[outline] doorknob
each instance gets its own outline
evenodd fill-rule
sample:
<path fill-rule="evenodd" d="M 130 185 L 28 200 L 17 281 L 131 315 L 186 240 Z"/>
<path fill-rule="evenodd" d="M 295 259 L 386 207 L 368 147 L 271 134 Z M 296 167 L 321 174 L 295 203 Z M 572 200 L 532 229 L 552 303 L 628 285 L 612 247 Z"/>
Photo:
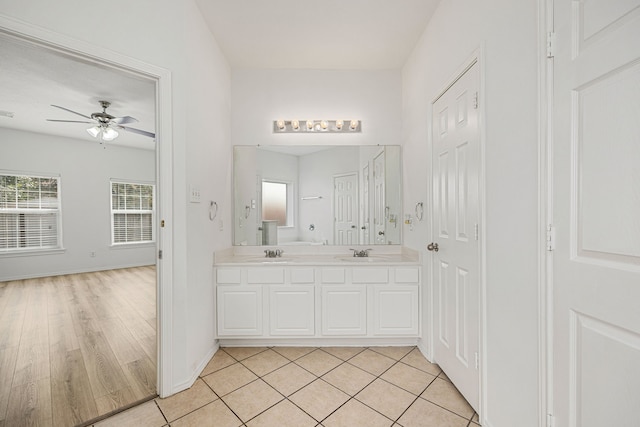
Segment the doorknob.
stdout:
<path fill-rule="evenodd" d="M 357 226 L 355 225 L 351 225 L 352 230 L 353 229 L 357 228 Z"/>
<path fill-rule="evenodd" d="M 427 250 L 437 252 L 439 251 L 439 248 L 437 243 L 432 243 L 434 242 L 427 244 Z"/>
<path fill-rule="evenodd" d="M 379 230 L 378 235 L 384 235 L 385 234 L 384 231 L 380 231 Z"/>

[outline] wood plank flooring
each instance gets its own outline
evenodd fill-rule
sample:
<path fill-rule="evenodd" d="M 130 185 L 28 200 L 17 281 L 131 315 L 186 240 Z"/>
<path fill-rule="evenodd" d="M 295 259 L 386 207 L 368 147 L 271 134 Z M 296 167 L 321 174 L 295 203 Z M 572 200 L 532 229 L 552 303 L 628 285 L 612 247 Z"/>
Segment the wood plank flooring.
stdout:
<path fill-rule="evenodd" d="M 156 394 L 156 277 L 155 266 L 149 266 L 99 272 L 4 282 L 0 282 L 0 427 L 29 426 L 72 427 Z"/>

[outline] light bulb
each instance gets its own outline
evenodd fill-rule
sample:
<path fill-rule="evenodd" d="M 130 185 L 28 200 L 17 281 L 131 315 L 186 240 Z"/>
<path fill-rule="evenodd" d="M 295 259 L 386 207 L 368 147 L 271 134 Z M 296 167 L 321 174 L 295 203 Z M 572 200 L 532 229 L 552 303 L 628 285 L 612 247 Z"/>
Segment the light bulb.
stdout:
<path fill-rule="evenodd" d="M 278 120 L 277 123 L 276 123 L 279 130 L 284 130 L 285 128 L 285 121 L 283 120 Z"/>
<path fill-rule="evenodd" d="M 327 130 L 328 126 L 328 122 L 326 120 L 322 120 L 320 123 L 320 126 L 323 131 Z"/>
<path fill-rule="evenodd" d="M 306 126 L 308 130 L 313 130 L 314 122 L 311 120 L 307 120 L 306 122 Z"/>
<path fill-rule="evenodd" d="M 356 130 L 358 126 L 358 120 L 351 120 L 350 123 L 350 129 L 352 130 Z"/>
<path fill-rule="evenodd" d="M 111 128 L 106 128 L 103 130 L 102 139 L 105 141 L 111 141 L 118 137 L 118 132 Z"/>
<path fill-rule="evenodd" d="M 96 138 L 100 132 L 100 127 L 98 126 L 94 126 L 92 127 L 87 129 L 87 131 L 92 137 Z"/>
<path fill-rule="evenodd" d="M 339 130 L 341 130 L 344 124 L 343 120 L 342 119 L 338 119 L 337 121 L 336 119 L 336 128 Z"/>
<path fill-rule="evenodd" d="M 294 120 L 291 121 L 291 126 L 293 130 L 298 130 L 299 128 L 299 121 L 294 119 Z"/>

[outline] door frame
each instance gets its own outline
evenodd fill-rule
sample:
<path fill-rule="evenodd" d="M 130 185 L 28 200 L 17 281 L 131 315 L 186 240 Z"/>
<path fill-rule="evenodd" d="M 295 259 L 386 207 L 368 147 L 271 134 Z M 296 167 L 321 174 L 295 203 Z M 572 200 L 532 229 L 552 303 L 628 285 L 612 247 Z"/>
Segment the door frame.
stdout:
<path fill-rule="evenodd" d="M 166 69 L 145 63 L 137 59 L 120 54 L 99 46 L 14 19 L 0 14 L 0 32 L 27 42 L 105 66 L 134 74 L 155 81 L 156 89 L 156 112 L 155 116 L 156 136 L 156 182 L 158 199 L 156 217 L 156 249 L 162 252 L 162 258 L 156 261 L 157 361 L 157 392 L 162 398 L 173 394 L 172 373 L 172 338 L 173 249 L 173 230 L 172 153 L 171 72 Z"/>
<path fill-rule="evenodd" d="M 432 98 L 428 105 L 428 119 L 429 129 L 427 141 L 429 154 L 433 153 L 433 105 L 459 78 L 473 66 L 477 64 L 479 76 L 478 105 L 479 158 L 478 171 L 479 234 L 478 238 L 479 256 L 478 274 L 479 288 L 479 316 L 480 316 L 478 353 L 480 358 L 479 365 L 479 419 L 484 426 L 485 422 L 487 387 L 487 350 L 486 279 L 486 240 L 484 236 L 486 228 L 486 191 L 485 154 L 486 138 L 485 69 L 485 52 L 484 41 L 480 44 L 442 85 L 442 89 Z M 433 273 L 428 275 L 428 284 L 426 305 L 429 309 L 428 321 L 430 333 L 428 339 L 428 350 L 426 354 L 432 361 L 434 356 L 434 339 L 436 332 L 434 328 L 434 282 Z M 432 155 L 429 163 L 430 173 L 428 174 L 427 199 L 432 202 L 434 193 L 433 184 L 434 159 Z M 434 217 L 430 214 L 428 233 L 428 241 L 434 241 Z M 433 266 L 432 257 L 428 255 L 426 265 Z"/>
<path fill-rule="evenodd" d="M 553 220 L 553 91 L 554 84 L 553 75 L 553 58 L 548 45 L 554 30 L 553 12 L 554 8 L 554 0 L 538 0 L 538 103 L 538 237 L 537 241 L 538 289 L 538 378 L 539 382 L 538 393 L 538 426 L 543 427 L 553 424 L 553 347 L 553 252 L 547 248 L 550 243 L 546 240 L 552 237 L 550 228 Z"/>

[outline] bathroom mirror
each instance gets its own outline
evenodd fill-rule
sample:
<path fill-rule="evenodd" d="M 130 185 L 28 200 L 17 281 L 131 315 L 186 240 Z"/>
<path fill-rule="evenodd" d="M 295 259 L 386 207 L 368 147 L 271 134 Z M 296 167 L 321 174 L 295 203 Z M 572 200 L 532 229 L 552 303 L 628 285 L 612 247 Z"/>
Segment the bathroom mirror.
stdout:
<path fill-rule="evenodd" d="M 401 175 L 400 146 L 234 146 L 234 245 L 378 245 L 401 244 Z"/>

